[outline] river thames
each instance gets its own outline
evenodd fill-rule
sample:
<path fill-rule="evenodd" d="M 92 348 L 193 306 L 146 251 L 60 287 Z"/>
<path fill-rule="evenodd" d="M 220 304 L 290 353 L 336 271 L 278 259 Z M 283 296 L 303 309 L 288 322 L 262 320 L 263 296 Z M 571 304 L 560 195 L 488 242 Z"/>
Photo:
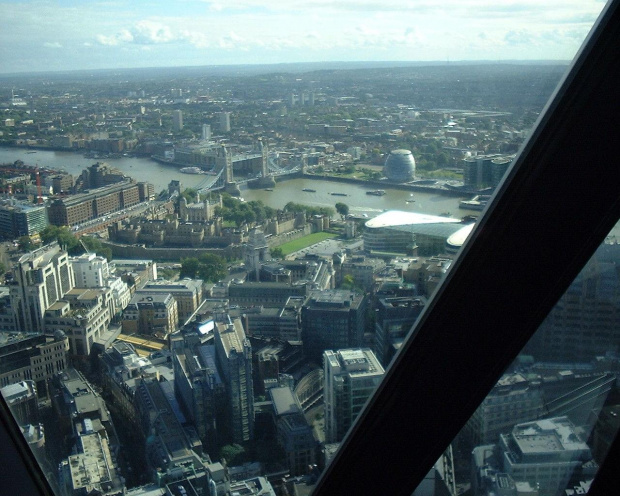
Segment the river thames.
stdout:
<path fill-rule="evenodd" d="M 366 191 L 377 188 L 358 184 L 353 184 L 303 178 L 297 178 L 280 182 L 270 191 L 262 189 L 244 189 L 241 194 L 245 200 L 259 200 L 274 208 L 281 208 L 290 201 L 309 205 L 331 207 L 340 202 L 347 204 L 352 214 L 373 216 L 385 210 L 393 209 L 439 215 L 449 213 L 456 217 L 477 213 L 458 209 L 459 198 L 423 192 L 412 192 L 384 187 L 387 194 L 383 196 L 366 195 Z M 159 163 L 146 158 L 123 157 L 118 159 L 110 159 L 102 160 L 138 181 L 146 181 L 154 184 L 156 193 L 166 188 L 170 180 L 180 180 L 183 188 L 198 187 L 210 176 L 179 173 L 179 167 Z M 34 154 L 31 150 L 18 148 L 0 148 L 0 164 L 12 163 L 18 160 L 30 165 L 66 171 L 75 177 L 98 160 L 85 158 L 80 154 L 72 152 L 37 150 Z M 309 188 L 316 191 L 302 191 Z"/>

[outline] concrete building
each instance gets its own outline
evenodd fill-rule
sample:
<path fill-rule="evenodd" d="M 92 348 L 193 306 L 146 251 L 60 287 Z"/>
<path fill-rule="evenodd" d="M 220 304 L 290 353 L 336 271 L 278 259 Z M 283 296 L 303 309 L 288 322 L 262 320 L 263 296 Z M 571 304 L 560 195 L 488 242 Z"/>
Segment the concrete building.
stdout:
<path fill-rule="evenodd" d="M 0 333 L 0 387 L 30 380 L 34 381 L 38 394 L 43 397 L 48 395 L 47 381 L 56 374 L 64 370 L 67 366 L 67 356 L 69 349 L 69 339 L 62 331 L 54 334 L 54 338 L 43 335 L 26 335 L 10 336 Z"/>
<path fill-rule="evenodd" d="M 245 327 L 249 336 L 255 337 L 270 338 L 286 341 L 301 341 L 301 309 L 305 299 L 304 297 L 289 297 L 286 303 L 280 307 L 267 307 L 259 306 L 252 308 L 246 310 L 244 315 L 245 319 Z"/>
<path fill-rule="evenodd" d="M 155 294 L 149 295 L 139 294 L 135 294 L 128 305 L 123 312 L 122 323 L 123 333 L 128 334 L 132 334 L 136 333 L 140 334 L 153 335 L 160 338 L 164 338 L 170 333 L 175 331 L 178 327 L 178 312 L 177 303 L 173 296 L 168 292 L 164 294 Z"/>
<path fill-rule="evenodd" d="M 171 294 L 177 302 L 178 324 L 181 327 L 198 309 L 203 300 L 203 281 L 199 279 L 186 279 L 178 281 L 152 281 L 148 282 L 140 289 L 136 291 L 135 295 L 140 295 L 145 296 Z"/>
<path fill-rule="evenodd" d="M 143 197 L 149 189 L 141 188 L 137 184 L 130 181 L 124 181 L 94 189 L 88 192 L 52 200 L 48 207 L 49 223 L 58 226 L 72 226 L 104 216 L 138 204 L 149 198 Z"/>
<path fill-rule="evenodd" d="M 204 141 L 207 141 L 211 139 L 211 126 L 208 124 L 203 124 L 202 127 L 201 139 Z"/>
<path fill-rule="evenodd" d="M 386 267 L 385 262 L 380 259 L 360 256 L 355 257 L 347 258 L 343 263 L 339 265 L 339 273 L 337 274 L 338 284 L 342 284 L 346 276 L 350 276 L 353 280 L 354 284 L 359 287 L 364 289 L 364 291 L 372 291 L 375 281 L 375 276 Z"/>
<path fill-rule="evenodd" d="M 0 234 L 6 237 L 15 238 L 22 236 L 31 236 L 40 232 L 48 225 L 47 213 L 45 205 L 34 205 L 30 203 L 20 202 L 12 199 L 0 201 Z"/>
<path fill-rule="evenodd" d="M 340 442 L 353 424 L 367 401 L 383 378 L 384 370 L 370 349 L 345 349 L 337 351 L 327 350 L 323 353 L 325 417 L 325 442 L 330 443 Z"/>
<path fill-rule="evenodd" d="M 173 131 L 178 132 L 179 132 L 184 129 L 183 128 L 183 114 L 181 110 L 176 110 L 172 111 Z"/>
<path fill-rule="evenodd" d="M 231 284 L 228 288 L 227 296 L 232 304 L 248 307 L 260 305 L 267 307 L 274 307 L 281 308 L 292 297 L 306 297 L 308 290 L 308 284 L 302 282 L 298 284 L 292 285 L 288 283 L 252 282 L 246 282 L 242 284 Z"/>
<path fill-rule="evenodd" d="M 74 275 L 74 286 L 85 288 L 105 287 L 110 276 L 110 272 L 108 262 L 106 258 L 92 253 L 86 253 L 77 257 L 71 257 L 70 260 Z"/>
<path fill-rule="evenodd" d="M 430 297 L 441 282 L 452 263 L 452 258 L 444 256 L 433 256 L 431 257 L 421 257 L 414 259 L 403 273 L 403 277 L 404 281 L 415 284 L 420 294 Z"/>
<path fill-rule="evenodd" d="M 276 428 L 278 443 L 285 452 L 289 471 L 294 476 L 307 474 L 310 467 L 316 463 L 316 456 L 317 442 L 314 437 L 312 428 L 307 422 L 300 404 L 293 391 L 287 387 L 276 387 L 268 390 L 274 409 L 274 420 Z"/>
<path fill-rule="evenodd" d="M 84 288 L 75 288 L 65 294 L 62 300 L 57 301 L 46 310 L 44 322 L 46 334 L 62 331 L 68 336 L 70 344 L 70 354 L 85 357 L 91 353 L 94 343 L 98 340 L 103 338 L 109 327 L 111 321 L 110 302 L 112 298 L 111 291 L 107 288 L 94 289 Z"/>
<path fill-rule="evenodd" d="M 472 454 L 474 458 L 472 480 L 475 494 L 486 494 L 484 473 L 494 470 L 510 477 L 515 483 L 524 482 L 537 489 L 540 496 L 556 496 L 567 487 L 572 478 L 593 478 L 599 465 L 594 461 L 588 446 L 579 435 L 573 423 L 564 416 L 516 425 L 510 434 L 501 434 L 497 448 L 488 445 L 477 447 Z M 480 451 L 486 451 L 490 456 L 478 456 Z M 491 459 L 494 450 L 496 455 Z"/>
<path fill-rule="evenodd" d="M 326 349 L 342 349 L 361 346 L 363 342 L 367 304 L 367 299 L 364 295 L 344 290 L 328 290 L 326 291 L 313 291 L 302 308 L 302 337 L 305 353 L 307 357 L 318 362 Z"/>
<path fill-rule="evenodd" d="M 230 132 L 231 128 L 230 118 L 231 114 L 230 112 L 221 112 L 219 115 L 219 123 L 220 131 L 224 133 L 229 132 Z"/>
<path fill-rule="evenodd" d="M 59 465 L 59 482 L 67 494 L 74 495 L 91 494 L 95 493 L 104 496 L 120 496 L 125 494 L 124 480 L 121 476 L 120 471 L 112 455 L 112 450 L 105 430 L 95 431 L 93 427 L 93 422 L 89 419 L 83 419 L 81 427 L 78 431 L 76 446 L 77 453 L 71 455 Z"/>
<path fill-rule="evenodd" d="M 12 414 L 17 422 L 21 426 L 31 424 L 38 424 L 39 419 L 38 410 L 38 398 L 35 383 L 31 380 L 27 380 L 8 385 L 0 388 L 0 393 L 9 407 Z"/>
<path fill-rule="evenodd" d="M 233 442 L 240 443 L 254 439 L 254 398 L 252 380 L 252 347 L 244 332 L 240 319 L 231 320 L 227 315 L 223 320 L 215 322 L 215 344 L 217 361 L 219 369 L 227 390 L 230 427 Z"/>
<path fill-rule="evenodd" d="M 22 256 L 13 267 L 13 279 L 9 287 L 10 291 L 11 306 L 15 314 L 16 329 L 20 332 L 43 332 L 43 318 L 46 310 L 53 304 L 63 298 L 65 294 L 73 288 L 73 274 L 67 253 L 63 251 L 57 243 L 53 243 Z"/>

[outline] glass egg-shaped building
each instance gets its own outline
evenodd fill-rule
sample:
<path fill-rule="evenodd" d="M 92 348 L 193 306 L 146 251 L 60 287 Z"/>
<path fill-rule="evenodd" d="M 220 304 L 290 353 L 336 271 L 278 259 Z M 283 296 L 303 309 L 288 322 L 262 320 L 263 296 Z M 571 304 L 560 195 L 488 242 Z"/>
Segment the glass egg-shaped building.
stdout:
<path fill-rule="evenodd" d="M 389 156 L 387 158 L 383 169 L 383 173 L 390 181 L 399 182 L 406 182 L 414 180 L 415 170 L 415 161 L 411 151 L 403 149 L 398 149 L 390 152 Z"/>

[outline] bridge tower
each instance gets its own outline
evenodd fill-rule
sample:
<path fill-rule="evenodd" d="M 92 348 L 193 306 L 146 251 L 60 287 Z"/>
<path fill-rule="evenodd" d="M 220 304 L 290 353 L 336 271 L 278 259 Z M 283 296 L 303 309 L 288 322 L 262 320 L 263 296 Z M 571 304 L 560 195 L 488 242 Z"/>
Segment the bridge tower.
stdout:
<path fill-rule="evenodd" d="M 261 177 L 258 182 L 260 187 L 274 187 L 276 184 L 272 174 L 270 176 L 269 167 L 269 153 L 268 146 L 264 144 L 262 140 L 259 140 L 258 145 L 259 150 L 262 156 L 261 167 Z"/>
<path fill-rule="evenodd" d="M 223 190 L 233 196 L 240 196 L 241 193 L 237 184 L 235 183 L 233 175 L 233 168 L 232 155 L 225 146 L 222 146 L 218 152 L 216 159 L 216 165 L 219 170 L 223 170 L 225 184 Z"/>

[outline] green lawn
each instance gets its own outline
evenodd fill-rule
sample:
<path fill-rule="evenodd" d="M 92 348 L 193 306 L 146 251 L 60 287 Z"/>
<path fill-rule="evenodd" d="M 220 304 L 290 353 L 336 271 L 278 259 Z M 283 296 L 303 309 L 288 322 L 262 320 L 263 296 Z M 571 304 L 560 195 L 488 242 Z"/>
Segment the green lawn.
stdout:
<path fill-rule="evenodd" d="M 291 253 L 295 252 L 329 238 L 333 238 L 337 236 L 336 234 L 323 232 L 314 233 L 292 241 L 286 243 L 279 246 L 285 256 Z"/>

